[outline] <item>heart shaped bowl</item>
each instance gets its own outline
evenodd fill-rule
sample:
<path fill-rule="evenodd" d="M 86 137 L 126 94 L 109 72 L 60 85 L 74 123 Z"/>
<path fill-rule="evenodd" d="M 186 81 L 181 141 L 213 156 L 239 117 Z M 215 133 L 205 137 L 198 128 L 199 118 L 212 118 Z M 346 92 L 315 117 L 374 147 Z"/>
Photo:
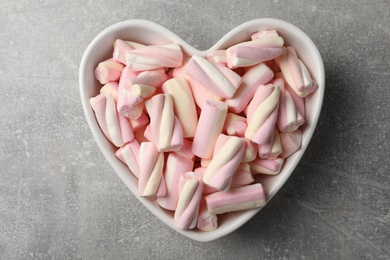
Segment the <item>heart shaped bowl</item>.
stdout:
<path fill-rule="evenodd" d="M 146 20 L 130 20 L 117 23 L 107 28 L 97 35 L 88 46 L 82 58 L 79 71 L 79 79 L 81 100 L 86 119 L 93 135 L 100 149 L 117 174 L 136 197 L 156 216 L 174 230 L 196 241 L 206 242 L 219 238 L 232 232 L 244 224 L 258 212 L 261 208 L 223 214 L 218 217 L 219 226 L 215 231 L 205 232 L 197 230 L 181 230 L 177 228 L 173 219 L 173 213 L 163 209 L 154 201 L 139 197 L 137 193 L 137 180 L 127 167 L 115 157 L 116 148 L 107 140 L 101 131 L 89 103 L 89 99 L 97 95 L 101 86 L 95 79 L 94 70 L 98 63 L 111 57 L 113 50 L 113 43 L 117 38 L 147 44 L 165 44 L 174 42 L 180 44 L 183 51 L 189 56 L 196 54 L 206 56 L 208 52 L 229 47 L 240 42 L 250 40 L 250 36 L 259 30 L 276 29 L 285 41 L 285 45 L 294 47 L 300 59 L 304 62 L 313 78 L 319 86 L 318 91 L 305 98 L 306 112 L 306 122 L 301 128 L 303 135 L 301 148 L 286 160 L 281 172 L 274 176 L 264 176 L 257 180 L 261 182 L 267 195 L 267 202 L 277 193 L 289 177 L 302 157 L 310 141 L 318 121 L 324 97 L 325 79 L 324 65 L 320 54 L 314 43 L 302 30 L 287 22 L 275 19 L 264 18 L 249 21 L 231 30 L 208 50 L 200 51 L 193 47 L 171 31 L 160 25 Z"/>

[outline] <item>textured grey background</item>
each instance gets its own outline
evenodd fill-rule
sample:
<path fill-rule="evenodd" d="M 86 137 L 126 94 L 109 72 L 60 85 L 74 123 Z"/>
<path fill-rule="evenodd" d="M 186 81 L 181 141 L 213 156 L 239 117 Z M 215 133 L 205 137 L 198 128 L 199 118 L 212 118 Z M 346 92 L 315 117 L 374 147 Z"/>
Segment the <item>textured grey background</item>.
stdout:
<path fill-rule="evenodd" d="M 390 178 L 389 173 L 390 119 L 390 4 L 388 0 L 371 1 L 367 0 L 219 1 L 152 1 L 140 0 L 112 1 L 0 0 L 0 259 L 235 259 L 390 259 Z M 325 62 L 327 83 L 324 104 L 318 127 L 304 158 L 284 187 L 263 210 L 239 230 L 219 240 L 204 244 L 192 241 L 171 230 L 146 210 L 121 182 L 100 152 L 88 128 L 81 108 L 78 87 L 78 68 L 81 57 L 88 44 L 101 30 L 118 21 L 136 18 L 148 19 L 164 25 L 198 48 L 207 49 L 232 28 L 248 20 L 261 17 L 279 18 L 291 22 L 307 32 L 318 46 Z"/>

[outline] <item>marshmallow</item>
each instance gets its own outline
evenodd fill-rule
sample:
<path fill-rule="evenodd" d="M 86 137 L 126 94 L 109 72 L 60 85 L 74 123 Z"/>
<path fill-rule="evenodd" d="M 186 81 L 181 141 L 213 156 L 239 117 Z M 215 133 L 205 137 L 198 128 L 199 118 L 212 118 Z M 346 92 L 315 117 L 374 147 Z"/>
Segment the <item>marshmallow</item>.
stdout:
<path fill-rule="evenodd" d="M 122 69 L 123 71 L 124 66 L 123 64 L 116 62 L 111 59 L 107 60 L 99 63 L 97 67 L 95 69 L 95 77 L 101 84 L 105 84 L 112 81 L 118 81 L 121 75 Z"/>
<path fill-rule="evenodd" d="M 203 190 L 202 192 L 203 196 L 208 195 L 214 193 L 218 191 L 218 189 L 216 189 L 204 183 L 203 184 Z M 202 180 L 205 173 L 207 167 L 203 167 L 204 166 L 200 167 L 196 167 L 194 170 L 194 172 L 198 174 L 201 178 Z"/>
<path fill-rule="evenodd" d="M 254 96 L 252 100 L 249 104 L 247 108 L 247 114 L 248 126 L 245 133 L 245 137 L 255 143 L 260 144 L 266 144 L 274 129 L 277 117 L 280 90 L 279 86 L 268 85 L 264 86 L 262 84 L 256 91 Z"/>
<path fill-rule="evenodd" d="M 294 153 L 301 147 L 302 137 L 302 131 L 299 129 L 295 130 L 295 131 L 287 133 L 281 133 L 280 136 L 280 140 L 282 148 L 282 152 L 280 155 L 281 158 L 286 158 Z"/>
<path fill-rule="evenodd" d="M 291 132 L 295 130 L 299 127 L 304 124 L 305 120 L 296 108 L 295 103 L 289 92 L 285 89 L 284 82 L 283 78 L 279 78 L 280 74 L 277 74 L 277 78 L 273 82 L 274 85 L 279 85 L 280 89 L 279 110 L 278 111 L 277 125 L 280 132 Z"/>
<path fill-rule="evenodd" d="M 188 172 L 181 175 L 179 182 L 179 197 L 176 210 L 174 215 L 174 219 L 178 228 L 183 229 L 192 229 L 196 227 L 198 217 L 200 202 L 202 194 L 203 184 L 200 176 L 194 172 Z"/>
<path fill-rule="evenodd" d="M 211 214 L 220 214 L 228 212 L 258 208 L 264 206 L 266 203 L 266 198 L 265 193 L 261 184 L 259 183 L 250 185 L 244 186 L 231 189 L 229 191 L 225 192 L 220 191 L 206 196 L 205 197 L 206 204 L 208 209 Z"/>
<path fill-rule="evenodd" d="M 207 100 L 219 100 L 223 99 L 210 91 L 206 88 L 200 83 L 185 73 L 185 66 L 181 66 L 183 67 L 176 68 L 172 70 L 172 76 L 176 78 L 181 78 L 181 77 L 185 78 L 191 89 L 194 100 L 197 106 L 201 108 L 202 109 Z"/>
<path fill-rule="evenodd" d="M 241 163 L 238 167 L 236 171 L 232 177 L 231 184 L 231 188 L 247 185 L 255 181 L 253 177 L 250 169 L 250 165 L 247 163 Z"/>
<path fill-rule="evenodd" d="M 165 168 L 164 172 L 165 180 L 167 191 L 166 196 L 157 198 L 157 203 L 162 207 L 168 210 L 174 211 L 177 206 L 179 195 L 178 189 L 179 187 L 179 180 L 182 175 L 187 172 L 192 171 L 194 163 L 190 160 L 174 153 L 169 153 L 165 164 Z"/>
<path fill-rule="evenodd" d="M 119 159 L 125 164 L 126 164 L 132 173 L 138 178 L 139 178 L 140 169 L 139 168 L 139 160 L 140 146 L 139 142 L 135 139 L 132 140 L 132 141 L 124 145 L 116 151 L 115 156 Z"/>
<path fill-rule="evenodd" d="M 242 78 L 242 82 L 239 88 L 232 98 L 224 100 L 229 107 L 229 111 L 230 110 L 236 113 L 241 113 L 248 104 L 252 98 L 257 89 L 261 85 L 265 85 L 273 78 L 274 74 L 269 67 L 268 67 L 263 63 L 261 63 L 252 67 L 244 74 Z"/>
<path fill-rule="evenodd" d="M 187 74 L 200 83 L 206 88 L 218 96 L 225 98 L 231 98 L 234 94 L 241 83 L 241 78 L 238 74 L 231 70 L 219 64 L 214 64 L 210 62 L 204 58 L 198 55 L 193 55 L 186 65 L 185 68 Z"/>
<path fill-rule="evenodd" d="M 149 124 L 149 119 L 145 112 L 143 111 L 141 111 L 141 115 L 136 119 L 129 118 L 130 123 L 132 128 L 134 132 L 136 132 L 141 129 L 145 127 Z"/>
<path fill-rule="evenodd" d="M 117 39 L 114 43 L 113 60 L 117 62 L 121 62 L 122 64 L 126 64 L 126 58 L 125 56 L 127 51 L 133 50 L 133 49 L 137 48 L 144 47 L 144 45 L 137 43 L 128 41 L 124 41 L 120 39 Z"/>
<path fill-rule="evenodd" d="M 197 228 L 202 231 L 209 232 L 215 230 L 218 226 L 218 222 L 217 215 L 215 214 L 210 213 L 206 205 L 206 202 L 202 198 L 200 205 L 200 207 L 197 222 Z"/>
<path fill-rule="evenodd" d="M 140 147 L 139 162 L 140 172 L 139 177 L 138 188 L 138 192 L 139 196 L 146 197 L 160 197 L 165 196 L 166 192 L 166 185 L 164 179 L 163 173 L 164 159 L 164 155 L 162 152 L 158 152 L 154 144 L 150 142 L 143 142 Z"/>
<path fill-rule="evenodd" d="M 216 141 L 219 135 L 222 131 L 227 112 L 227 105 L 221 101 L 215 100 L 207 100 L 201 112 L 193 141 L 192 152 L 197 156 L 201 158 L 211 158 Z"/>
<path fill-rule="evenodd" d="M 257 156 L 258 150 L 258 145 L 245 138 L 241 138 L 243 139 L 245 144 L 245 148 L 244 153 L 242 158 L 241 163 L 246 163 L 255 160 Z"/>
<path fill-rule="evenodd" d="M 280 172 L 284 162 L 284 158 L 268 159 L 257 158 L 257 159 L 249 163 L 250 165 L 251 170 L 253 174 L 262 173 L 260 174 L 274 175 L 278 174 Z"/>
<path fill-rule="evenodd" d="M 279 36 L 276 30 L 262 30 L 264 31 L 259 31 L 251 35 L 251 39 L 254 40 L 264 37 L 269 36 Z"/>
<path fill-rule="evenodd" d="M 245 133 L 247 126 L 246 118 L 232 113 L 227 113 L 225 123 L 223 128 L 223 132 L 227 133 L 227 135 L 243 137 Z"/>
<path fill-rule="evenodd" d="M 226 65 L 227 64 L 226 51 L 227 50 L 216 50 L 214 51 L 213 51 L 208 54 L 207 55 L 207 60 L 213 63 L 221 63 Z"/>
<path fill-rule="evenodd" d="M 206 169 L 205 173 L 203 177 L 203 182 L 208 185 L 219 190 L 227 191 L 230 187 L 231 181 L 233 175 L 236 171 L 242 159 L 243 154 L 245 149 L 244 140 L 238 137 L 221 134 L 218 138 L 216 142 L 216 147 L 214 151 L 212 159 L 210 163 Z"/>
<path fill-rule="evenodd" d="M 168 67 L 169 68 L 178 67 L 182 65 L 183 53 L 179 45 L 175 43 L 163 45 L 152 45 L 141 48 L 130 50 L 126 52 L 126 65 L 135 71 L 151 70 Z"/>
<path fill-rule="evenodd" d="M 102 94 L 98 94 L 96 97 L 90 98 L 90 102 L 91 106 L 95 113 L 95 116 L 100 127 L 107 139 L 117 147 L 120 147 L 124 144 L 133 140 L 134 138 L 134 134 L 128 119 L 124 117 L 116 111 L 116 107 L 114 99 L 112 95 L 108 93 L 104 93 Z"/>
<path fill-rule="evenodd" d="M 272 35 L 262 34 L 264 35 L 259 35 L 259 37 L 251 41 L 243 42 L 230 47 L 226 51 L 227 60 L 227 64 L 229 68 L 245 67 L 250 66 L 269 60 L 273 59 L 281 55 L 283 51 L 282 46 L 283 48 L 284 40 L 280 36 L 276 35 Z"/>
<path fill-rule="evenodd" d="M 183 137 L 194 137 L 197 125 L 197 113 L 196 108 L 192 94 L 189 86 L 184 78 L 172 78 L 164 83 L 162 86 L 164 93 L 169 93 L 172 97 L 174 110 L 175 114 L 178 118 L 182 126 L 183 130 Z"/>
<path fill-rule="evenodd" d="M 118 98 L 118 82 L 108 82 L 100 89 L 100 93 L 110 93 L 113 97 L 115 102 L 117 102 Z"/>
<path fill-rule="evenodd" d="M 275 59 L 275 63 L 276 62 L 280 68 L 286 81 L 291 89 L 300 97 L 304 97 L 313 92 L 318 88 L 318 86 L 315 81 L 313 81 L 307 69 L 303 63 L 298 58 L 294 48 L 290 47 L 285 47 L 287 48 L 283 48 L 283 54 L 279 57 Z"/>
<path fill-rule="evenodd" d="M 147 101 L 147 108 L 150 118 L 150 128 L 153 140 L 159 152 L 160 151 L 176 151 L 180 149 L 183 144 L 183 134 L 182 127 L 178 118 L 174 115 L 173 106 L 172 96 L 169 94 L 160 94 L 153 96 L 153 98 Z"/>
<path fill-rule="evenodd" d="M 274 159 L 278 157 L 282 152 L 282 148 L 281 143 L 279 132 L 277 128 L 275 128 L 273 133 L 266 144 L 258 145 L 258 155 L 259 157 L 264 159 L 266 158 L 270 159 Z"/>
<path fill-rule="evenodd" d="M 178 150 L 173 152 L 180 155 L 191 160 L 194 160 L 195 155 L 193 154 L 192 149 L 192 141 L 184 138 L 183 140 L 183 144 L 181 148 Z"/>

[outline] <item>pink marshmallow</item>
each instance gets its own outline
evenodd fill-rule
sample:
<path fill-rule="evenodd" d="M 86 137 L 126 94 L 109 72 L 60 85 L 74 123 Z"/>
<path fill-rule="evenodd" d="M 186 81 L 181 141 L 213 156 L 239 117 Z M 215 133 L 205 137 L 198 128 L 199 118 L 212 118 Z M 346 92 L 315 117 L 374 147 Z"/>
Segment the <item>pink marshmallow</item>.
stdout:
<path fill-rule="evenodd" d="M 270 159 L 274 159 L 278 157 L 282 152 L 282 148 L 280 138 L 279 132 L 277 128 L 275 128 L 274 131 L 266 144 L 258 145 L 258 156 L 261 158 L 266 159 L 266 158 Z"/>
<path fill-rule="evenodd" d="M 126 64 L 126 54 L 127 52 L 136 48 L 144 47 L 144 45 L 137 43 L 126 41 L 120 40 L 122 39 L 117 39 L 114 43 L 113 60 L 117 62 L 121 62 L 122 64 Z"/>
<path fill-rule="evenodd" d="M 191 160 L 194 160 L 195 155 L 193 154 L 192 149 L 192 141 L 184 138 L 183 140 L 183 144 L 181 148 L 178 150 L 173 152 L 180 155 Z"/>
<path fill-rule="evenodd" d="M 141 48 L 131 50 L 126 52 L 126 65 L 135 71 L 153 70 L 156 69 L 168 67 L 169 68 L 178 67 L 182 66 L 183 54 L 179 45 L 175 43 L 163 45 L 152 45 Z"/>
<path fill-rule="evenodd" d="M 217 138 L 222 131 L 224 124 L 227 112 L 227 105 L 221 101 L 213 100 L 207 100 L 201 112 L 198 123 L 193 142 L 192 151 L 195 155 L 201 158 L 211 158 Z"/>
<path fill-rule="evenodd" d="M 173 103 L 171 94 L 160 94 L 155 96 L 146 103 L 150 105 L 146 105 L 150 118 L 150 128 L 153 140 L 158 150 L 163 152 L 170 151 L 177 151 L 182 147 L 183 143 L 183 133 L 181 125 L 179 120 L 174 114 Z"/>
<path fill-rule="evenodd" d="M 108 93 L 104 93 L 90 99 L 91 106 L 95 113 L 95 116 L 100 127 L 102 131 L 108 140 L 116 146 L 121 147 L 122 145 L 131 141 L 134 139 L 134 134 L 128 119 L 124 117 L 116 111 L 116 105 L 114 99 L 112 95 Z"/>
<path fill-rule="evenodd" d="M 232 113 L 227 113 L 225 123 L 223 128 L 223 132 L 227 133 L 227 135 L 235 136 L 244 137 L 244 136 L 247 126 L 246 118 Z"/>
<path fill-rule="evenodd" d="M 192 229 L 196 227 L 198 217 L 200 202 L 202 194 L 203 184 L 201 179 L 199 175 L 194 172 L 188 172 L 180 176 L 179 185 L 179 197 L 176 210 L 174 215 L 174 219 L 178 228 L 183 229 Z"/>
<path fill-rule="evenodd" d="M 236 171 L 232 177 L 231 186 L 231 188 L 233 188 L 237 187 L 251 184 L 254 180 L 250 169 L 250 165 L 247 163 L 241 163 L 238 167 Z"/>
<path fill-rule="evenodd" d="M 139 154 L 140 161 L 140 165 L 139 163 L 140 170 L 138 186 L 138 192 L 139 196 L 146 197 L 161 197 L 166 195 L 166 186 L 163 174 L 164 159 L 164 155 L 162 152 L 158 152 L 154 144 L 150 142 L 142 142 L 140 148 L 140 156 Z"/>
<path fill-rule="evenodd" d="M 228 64 L 227 63 L 226 52 L 226 50 L 215 50 L 217 51 L 213 51 L 207 54 L 207 60 L 213 63 L 220 63 L 224 65 Z"/>
<path fill-rule="evenodd" d="M 280 172 L 284 162 L 284 158 L 268 159 L 257 158 L 257 159 L 251 162 L 250 163 L 250 167 L 253 174 L 262 173 L 260 174 L 274 175 L 278 174 Z"/>
<path fill-rule="evenodd" d="M 256 91 L 254 96 L 252 100 L 249 104 L 247 108 L 247 116 L 248 126 L 245 133 L 245 137 L 255 143 L 260 144 L 265 144 L 273 133 L 277 118 L 280 90 L 279 86 L 267 85 L 266 86 L 262 85 Z"/>
<path fill-rule="evenodd" d="M 139 166 L 139 160 L 140 146 L 139 142 L 135 139 L 132 140 L 132 141 L 124 145 L 116 151 L 115 156 L 119 159 L 125 164 L 126 164 L 132 173 L 138 178 L 139 178 L 140 171 Z"/>
<path fill-rule="evenodd" d="M 169 153 L 168 157 L 166 161 L 164 173 L 167 190 L 166 196 L 157 198 L 157 203 L 162 207 L 168 210 L 174 211 L 176 209 L 179 197 L 179 180 L 181 176 L 187 172 L 192 171 L 194 165 L 193 161 L 181 156 L 174 153 Z"/>
<path fill-rule="evenodd" d="M 283 48 L 284 40 L 280 36 L 276 35 L 270 35 L 264 34 L 257 36 L 259 37 L 251 41 L 243 42 L 230 47 L 226 51 L 227 60 L 227 64 L 229 68 L 245 67 L 250 66 L 269 60 L 273 59 L 281 55 L 283 51 L 282 46 Z"/>
<path fill-rule="evenodd" d="M 95 77 L 101 84 L 105 84 L 112 81 L 118 81 L 121 75 L 121 73 L 124 67 L 124 65 L 120 63 L 116 62 L 111 59 L 107 60 L 99 63 L 97 67 L 95 69 Z"/>
<path fill-rule="evenodd" d="M 268 67 L 263 63 L 261 63 L 252 67 L 244 74 L 242 78 L 242 82 L 239 88 L 232 98 L 224 100 L 229 107 L 229 111 L 230 110 L 236 113 L 241 113 L 248 104 L 252 98 L 257 89 L 261 85 L 265 85 L 273 78 L 274 74 L 269 67 Z"/>
<path fill-rule="evenodd" d="M 245 147 L 244 140 L 238 137 L 220 134 L 216 142 L 216 147 L 214 151 L 213 156 L 210 163 L 206 169 L 206 171 L 203 177 L 203 182 L 208 185 L 219 190 L 227 191 L 230 187 L 231 181 L 233 175 L 236 171 L 242 159 L 244 153 Z"/>
<path fill-rule="evenodd" d="M 110 93 L 113 97 L 115 102 L 117 102 L 118 98 L 118 82 L 108 82 L 100 89 L 100 93 Z"/>
<path fill-rule="evenodd" d="M 136 132 L 141 129 L 145 127 L 149 124 L 149 119 L 145 112 L 143 111 L 142 111 L 140 116 L 136 119 L 132 119 L 131 117 L 129 120 L 131 125 L 134 132 Z"/>
<path fill-rule="evenodd" d="M 244 153 L 242 158 L 241 163 L 247 163 L 252 161 L 256 159 L 258 151 L 258 145 L 245 138 L 241 138 L 243 139 L 245 144 L 245 148 Z"/>
<path fill-rule="evenodd" d="M 205 196 L 206 205 L 208 209 L 211 214 L 220 214 L 234 211 L 245 210 L 262 207 L 266 204 L 266 196 L 262 186 L 260 183 L 244 186 L 231 189 L 227 192 L 218 192 Z"/>
<path fill-rule="evenodd" d="M 206 88 L 218 96 L 225 98 L 230 98 L 234 95 L 238 88 L 241 83 L 241 78 L 238 74 L 231 70 L 219 64 L 214 64 L 210 62 L 204 58 L 198 55 L 193 55 L 186 65 L 185 70 L 187 74 L 200 83 Z"/>

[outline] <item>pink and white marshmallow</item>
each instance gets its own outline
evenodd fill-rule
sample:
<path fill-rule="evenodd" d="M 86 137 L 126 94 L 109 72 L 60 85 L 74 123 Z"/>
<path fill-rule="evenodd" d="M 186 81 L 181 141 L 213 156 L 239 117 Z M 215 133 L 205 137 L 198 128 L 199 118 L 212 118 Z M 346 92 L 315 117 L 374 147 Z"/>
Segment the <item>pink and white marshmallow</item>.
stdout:
<path fill-rule="evenodd" d="M 91 106 L 95 113 L 95 116 L 100 127 L 107 139 L 117 147 L 121 147 L 122 145 L 131 141 L 134 139 L 134 134 L 128 119 L 120 114 L 116 110 L 116 106 L 115 101 L 112 95 L 108 93 L 104 93 L 102 94 L 98 94 L 96 97 L 90 98 L 90 102 Z"/>
<path fill-rule="evenodd" d="M 206 196 L 205 197 L 206 204 L 208 209 L 211 214 L 220 214 L 228 212 L 243 210 L 258 208 L 266 205 L 266 196 L 263 188 L 260 183 L 250 185 L 244 186 L 231 189 L 229 191 L 225 192 L 220 191 Z"/>
<path fill-rule="evenodd" d="M 124 67 L 124 65 L 120 63 L 116 62 L 111 58 L 107 60 L 99 63 L 97 67 L 95 69 L 95 77 L 101 84 L 105 84 L 112 81 L 118 81 L 121 75 L 121 73 Z"/>
<path fill-rule="evenodd" d="M 140 150 L 140 146 L 139 142 L 135 139 L 132 140 L 132 141 L 124 145 L 116 151 L 115 156 L 119 159 L 125 164 L 126 164 L 132 173 L 133 173 L 138 179 L 140 174 L 139 161 L 140 161 L 139 156 Z"/>
<path fill-rule="evenodd" d="M 162 68 L 170 68 L 179 67 L 182 65 L 183 55 L 180 45 L 173 43 L 163 45 L 152 45 L 127 51 L 126 54 L 126 66 L 130 67 L 132 70 L 137 71 L 152 70 Z"/>
<path fill-rule="evenodd" d="M 241 78 L 238 74 L 222 65 L 215 63 L 211 63 L 206 59 L 198 55 L 193 55 L 186 65 L 185 68 L 187 74 L 200 83 L 206 88 L 210 91 L 219 96 L 223 98 L 230 98 L 234 95 L 241 83 Z"/>
<path fill-rule="evenodd" d="M 280 136 L 278 129 L 275 127 L 274 131 L 267 143 L 260 145 L 258 145 L 258 156 L 261 158 L 266 159 L 266 158 L 270 159 L 274 159 L 278 157 L 282 152 L 282 147 L 281 143 Z"/>
<path fill-rule="evenodd" d="M 146 46 L 142 44 L 129 41 L 124 41 L 120 39 L 117 39 L 114 43 L 113 60 L 119 62 L 123 63 L 121 64 L 126 64 L 126 53 L 131 50 L 138 48 L 144 47 Z"/>
<path fill-rule="evenodd" d="M 188 172 L 181 175 L 179 182 L 179 197 L 176 209 L 174 215 L 174 219 L 178 228 L 183 229 L 191 229 L 195 228 L 197 223 L 200 203 L 202 195 L 203 185 L 201 178 L 197 173 L 193 172 Z"/>
<path fill-rule="evenodd" d="M 269 60 L 273 59 L 281 55 L 283 51 L 282 47 L 283 47 L 284 42 L 283 38 L 277 35 L 269 34 L 266 33 L 262 34 L 258 34 L 258 38 L 250 41 L 239 43 L 230 47 L 226 50 L 227 62 L 228 67 L 230 68 L 245 67 L 250 66 Z"/>
<path fill-rule="evenodd" d="M 191 90 L 187 82 L 184 78 L 173 78 L 166 81 L 162 86 L 164 93 L 169 93 L 172 97 L 174 110 L 175 114 L 178 118 L 182 126 L 183 130 L 183 137 L 194 137 L 197 125 L 198 118 L 195 103 L 192 95 Z"/>
<path fill-rule="evenodd" d="M 194 163 L 190 160 L 177 154 L 173 153 L 169 153 L 165 165 L 164 175 L 167 191 L 165 196 L 157 198 L 157 203 L 162 207 L 168 210 L 172 210 L 172 211 L 176 210 L 177 205 L 179 197 L 179 181 L 181 176 L 187 172 L 192 171 Z"/>
<path fill-rule="evenodd" d="M 166 152 L 169 151 L 177 151 L 182 147 L 183 143 L 183 131 L 179 119 L 175 116 L 174 112 L 172 96 L 169 94 L 160 94 L 153 96 L 153 98 L 147 101 L 146 106 L 148 112 L 150 117 L 150 128 L 153 140 L 159 152 L 160 151 Z"/>
<path fill-rule="evenodd" d="M 197 157 L 208 159 L 212 157 L 212 155 L 216 141 L 223 128 L 227 113 L 227 105 L 221 101 L 215 100 L 208 100 L 204 105 L 200 115 L 197 127 L 193 141 L 192 151 Z"/>
<path fill-rule="evenodd" d="M 218 219 L 216 214 L 214 214 L 210 213 L 206 205 L 206 202 L 202 198 L 200 205 L 200 207 L 197 222 L 197 228 L 202 231 L 209 232 L 217 229 L 218 225 Z"/>
<path fill-rule="evenodd" d="M 283 54 L 277 58 L 275 60 L 282 72 L 285 79 L 288 84 L 297 95 L 301 97 L 304 97 L 311 93 L 315 91 L 318 87 L 317 83 L 312 79 L 306 67 L 300 59 L 298 58 L 294 48 L 290 47 L 285 47 L 287 48 L 283 48 Z"/>
<path fill-rule="evenodd" d="M 231 184 L 231 180 L 233 175 L 236 171 L 241 162 L 245 149 L 245 144 L 243 139 L 238 137 L 220 134 L 216 142 L 214 153 L 209 165 L 208 166 L 203 177 L 203 182 L 208 185 L 216 189 L 226 191 L 228 190 Z"/>
<path fill-rule="evenodd" d="M 245 132 L 247 127 L 247 121 L 245 117 L 237 115 L 233 113 L 227 113 L 226 119 L 224 124 L 223 131 L 229 135 L 234 136 L 244 137 Z"/>
<path fill-rule="evenodd" d="M 163 174 L 164 160 L 164 154 L 158 151 L 153 143 L 149 142 L 142 142 L 140 146 L 139 161 L 140 172 L 139 177 L 138 188 L 138 192 L 139 196 L 146 197 L 161 197 L 166 195 L 166 186 Z"/>
<path fill-rule="evenodd" d="M 254 96 L 252 100 L 249 104 L 247 108 L 247 116 L 248 126 L 245 133 L 245 137 L 253 142 L 259 144 L 263 144 L 267 143 L 274 130 L 277 118 L 278 113 L 278 109 L 280 90 L 279 86 L 269 85 L 261 85 L 256 91 Z"/>
<path fill-rule="evenodd" d="M 284 158 L 268 159 L 257 158 L 257 159 L 249 163 L 250 165 L 251 170 L 253 174 L 258 174 L 256 173 L 271 175 L 275 175 L 279 173 L 284 163 Z"/>
<path fill-rule="evenodd" d="M 113 97 L 115 102 L 117 102 L 118 98 L 118 82 L 108 82 L 100 89 L 100 93 L 108 93 L 112 95 Z"/>
<path fill-rule="evenodd" d="M 229 107 L 229 109 L 235 113 L 241 113 L 252 99 L 254 94 L 259 86 L 266 84 L 273 78 L 274 74 L 271 69 L 263 63 L 254 66 L 249 69 L 242 77 L 242 82 L 239 88 L 232 98 L 226 99 L 225 102 Z"/>

